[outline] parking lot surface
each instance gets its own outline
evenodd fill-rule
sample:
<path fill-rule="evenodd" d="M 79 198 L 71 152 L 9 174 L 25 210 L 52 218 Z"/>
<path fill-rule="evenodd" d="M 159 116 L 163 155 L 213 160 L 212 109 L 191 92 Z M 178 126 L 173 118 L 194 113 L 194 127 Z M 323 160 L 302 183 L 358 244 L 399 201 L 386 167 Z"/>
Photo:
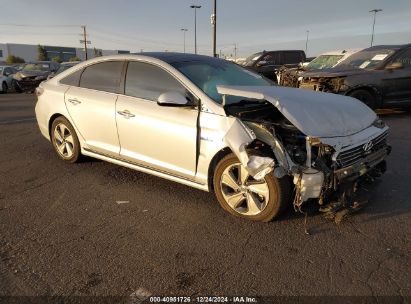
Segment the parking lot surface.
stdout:
<path fill-rule="evenodd" d="M 140 288 L 154 295 L 257 295 L 268 296 L 307 295 L 394 296 L 401 303 L 411 296 L 411 226 L 411 112 L 384 111 L 382 116 L 391 127 L 390 143 L 394 149 L 388 159 L 388 171 L 369 189 L 370 203 L 361 212 L 350 217 L 338 226 L 316 212 L 311 212 L 308 218 L 309 235 L 304 234 L 304 216 L 290 209 L 281 219 L 267 224 L 244 221 L 226 214 L 219 206 L 213 195 L 169 181 L 97 160 L 87 159 L 78 164 L 68 165 L 58 159 L 48 141 L 41 136 L 34 118 L 35 96 L 30 94 L 7 94 L 0 97 L 0 295 L 130 295 Z"/>

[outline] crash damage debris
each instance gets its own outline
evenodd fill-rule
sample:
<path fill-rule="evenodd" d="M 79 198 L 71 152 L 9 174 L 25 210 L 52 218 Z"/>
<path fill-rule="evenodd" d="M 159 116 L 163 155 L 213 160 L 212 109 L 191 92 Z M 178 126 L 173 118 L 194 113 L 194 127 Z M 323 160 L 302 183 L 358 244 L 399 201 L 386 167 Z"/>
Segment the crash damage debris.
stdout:
<path fill-rule="evenodd" d="M 261 179 L 271 172 L 278 178 L 292 176 L 295 187 L 294 210 L 304 214 L 305 233 L 309 234 L 307 227 L 307 212 L 303 211 L 302 206 L 311 199 L 317 199 L 322 213 L 339 224 L 351 214 L 359 211 L 368 200 L 359 200 L 355 194 L 358 182 L 376 177 L 385 171 L 385 157 L 390 154 L 391 148 L 387 143 L 388 127 L 378 119 L 374 112 L 350 99 L 344 102 L 344 110 L 347 116 L 334 119 L 336 113 L 341 113 L 341 102 L 323 94 L 307 91 L 290 91 L 286 88 L 272 87 L 264 88 L 232 86 L 217 86 L 217 90 L 224 98 L 228 95 L 260 100 L 259 108 L 227 107 L 230 116 L 229 127 L 224 139 L 228 146 L 238 158 L 242 166 L 256 179 Z M 309 96 L 320 110 L 314 112 L 302 107 Z M 271 103 L 275 108 L 266 107 Z M 356 141 L 363 144 L 353 145 Z M 350 120 L 350 125 L 344 122 Z"/>
<path fill-rule="evenodd" d="M 240 120 L 236 119 L 227 133 L 225 139 L 228 145 L 233 152 L 238 158 L 243 166 L 245 167 L 248 172 L 254 179 L 259 180 L 263 179 L 267 174 L 273 171 L 275 162 L 272 158 L 253 155 L 249 156 L 246 150 L 247 146 L 254 140 L 256 139 L 254 132 L 246 127 Z"/>

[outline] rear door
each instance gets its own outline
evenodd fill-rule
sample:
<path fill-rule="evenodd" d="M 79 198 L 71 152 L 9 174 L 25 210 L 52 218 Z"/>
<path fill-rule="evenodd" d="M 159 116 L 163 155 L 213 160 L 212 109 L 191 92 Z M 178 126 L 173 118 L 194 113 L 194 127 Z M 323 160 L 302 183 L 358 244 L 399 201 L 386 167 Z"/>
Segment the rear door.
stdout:
<path fill-rule="evenodd" d="M 403 101 L 408 103 L 411 99 L 411 49 L 410 47 L 393 58 L 387 65 L 395 63 L 400 63 L 403 67 L 399 69 L 390 70 L 386 68 L 383 72 L 383 88 L 384 100 L 390 102 L 401 102 Z"/>
<path fill-rule="evenodd" d="M 94 152 L 118 156 L 120 150 L 115 118 L 115 104 L 118 97 L 122 70 L 124 65 L 124 61 L 109 61 L 107 62 L 97 63 L 87 67 L 81 73 L 78 86 L 72 85 L 65 94 L 65 102 L 69 113 L 80 135 L 86 143 L 88 148 Z M 64 78 L 61 82 L 64 84 Z"/>
<path fill-rule="evenodd" d="M 289 68 L 293 68 L 298 66 L 302 61 L 303 63 L 305 59 L 304 57 L 300 51 L 284 51 L 286 52 L 282 52 L 282 61 L 283 65 Z"/>
<path fill-rule="evenodd" d="M 186 95 L 186 89 L 175 77 L 161 67 L 147 63 L 131 61 L 128 65 L 125 83 L 125 95 L 119 95 L 116 106 L 116 118 L 121 147 L 120 154 L 122 158 L 146 167 L 185 178 L 194 179 L 196 168 L 197 123 L 198 111 L 195 107 L 175 107 L 159 106 L 156 101 L 161 94 L 167 92 L 180 92 Z"/>

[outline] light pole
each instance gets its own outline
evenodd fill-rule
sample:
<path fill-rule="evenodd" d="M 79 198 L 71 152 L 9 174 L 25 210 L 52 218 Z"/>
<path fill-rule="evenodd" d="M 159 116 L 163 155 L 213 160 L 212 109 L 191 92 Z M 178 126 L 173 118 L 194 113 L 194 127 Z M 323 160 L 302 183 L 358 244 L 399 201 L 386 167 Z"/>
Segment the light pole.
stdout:
<path fill-rule="evenodd" d="M 211 22 L 213 30 L 213 57 L 217 57 L 216 44 L 216 36 L 217 18 L 217 0 L 214 0 L 214 10 L 212 15 L 211 16 Z"/>
<path fill-rule="evenodd" d="M 185 40 L 186 42 L 185 35 L 188 30 L 189 29 L 182 28 L 181 31 L 183 32 L 184 40 L 184 54 L 186 52 L 186 48 L 185 47 L 186 45 Z"/>
<path fill-rule="evenodd" d="M 371 47 L 373 46 L 374 34 L 375 27 L 376 15 L 377 13 L 383 11 L 382 9 L 374 9 L 369 11 L 370 13 L 374 13 L 373 23 L 372 32 L 371 43 Z"/>
<path fill-rule="evenodd" d="M 194 21 L 195 25 L 194 23 L 195 27 L 194 29 L 195 41 L 195 54 L 197 54 L 197 42 L 196 27 L 196 10 L 202 7 L 199 5 L 191 5 L 190 7 L 194 9 L 195 21 L 194 19 L 195 23 Z"/>
<path fill-rule="evenodd" d="M 237 52 L 238 48 L 237 47 L 237 43 L 235 43 L 234 46 L 234 60 L 236 63 L 237 59 Z"/>
<path fill-rule="evenodd" d="M 309 35 L 310 31 L 308 29 L 306 32 L 306 40 L 305 51 L 307 57 L 308 43 Z"/>

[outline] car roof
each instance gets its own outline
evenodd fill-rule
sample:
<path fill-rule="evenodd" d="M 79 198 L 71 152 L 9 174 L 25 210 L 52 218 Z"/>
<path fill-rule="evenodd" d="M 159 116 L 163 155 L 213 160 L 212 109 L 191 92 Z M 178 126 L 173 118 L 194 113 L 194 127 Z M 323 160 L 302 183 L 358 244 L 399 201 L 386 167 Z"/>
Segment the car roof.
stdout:
<path fill-rule="evenodd" d="M 82 61 L 70 61 L 68 62 L 63 62 L 59 64 L 61 65 L 75 65 L 81 62 Z"/>
<path fill-rule="evenodd" d="M 405 44 L 401 45 L 380 45 L 374 46 L 363 50 L 373 50 L 386 49 L 390 49 L 397 50 L 402 49 L 407 47 L 411 47 L 411 44 Z"/>
<path fill-rule="evenodd" d="M 49 64 L 53 62 L 51 61 L 31 61 L 26 63 L 33 64 Z"/>
<path fill-rule="evenodd" d="M 170 64 L 173 63 L 181 62 L 194 61 L 205 61 L 224 60 L 217 58 L 213 57 L 204 55 L 193 54 L 189 53 L 167 52 L 145 52 L 141 53 L 133 53 L 129 55 L 136 55 L 155 58 L 163 61 Z"/>
<path fill-rule="evenodd" d="M 357 49 L 345 49 L 332 51 L 324 52 L 326 53 L 322 53 L 318 56 L 325 55 L 345 55 L 350 54 L 350 55 L 360 51 L 363 50 L 359 48 Z"/>
<path fill-rule="evenodd" d="M 272 50 L 270 51 L 263 51 L 266 52 L 305 52 L 302 50 Z"/>

